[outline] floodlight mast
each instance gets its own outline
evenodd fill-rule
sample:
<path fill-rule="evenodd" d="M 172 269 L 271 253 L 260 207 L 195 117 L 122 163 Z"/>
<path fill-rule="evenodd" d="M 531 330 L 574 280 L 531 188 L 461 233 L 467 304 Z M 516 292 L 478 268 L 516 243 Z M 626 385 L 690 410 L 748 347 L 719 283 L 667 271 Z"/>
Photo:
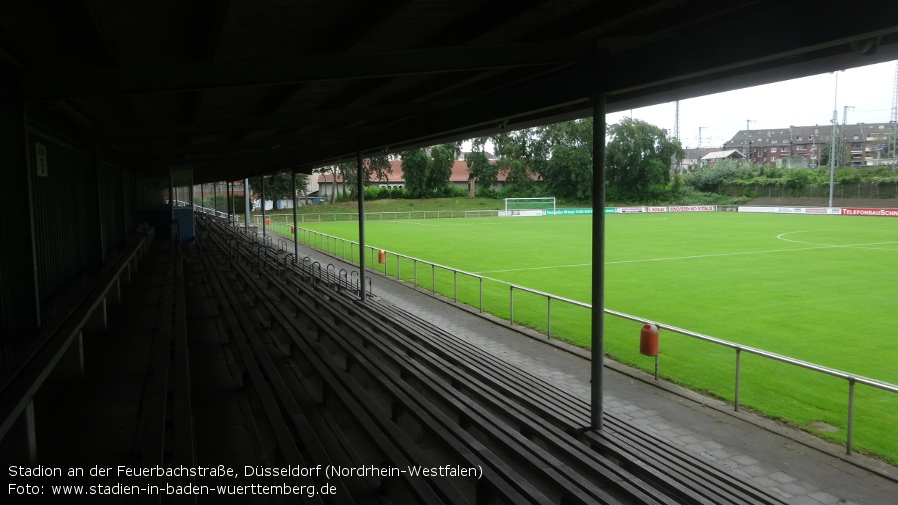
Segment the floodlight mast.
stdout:
<path fill-rule="evenodd" d="M 830 162 L 830 182 L 828 208 L 832 209 L 833 205 L 834 176 L 835 162 L 835 153 L 836 131 L 838 116 L 837 100 L 838 86 L 838 71 L 834 72 L 835 76 L 834 107 L 832 121 L 831 147 Z"/>

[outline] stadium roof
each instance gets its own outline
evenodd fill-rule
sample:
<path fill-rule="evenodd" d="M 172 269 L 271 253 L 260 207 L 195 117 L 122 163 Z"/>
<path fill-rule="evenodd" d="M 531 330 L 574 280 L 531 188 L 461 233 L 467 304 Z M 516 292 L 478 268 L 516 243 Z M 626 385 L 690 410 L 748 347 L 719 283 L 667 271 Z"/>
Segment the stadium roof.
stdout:
<path fill-rule="evenodd" d="M 133 167 L 167 172 L 172 165 L 193 165 L 197 182 L 240 178 L 294 167 L 302 171 L 359 153 L 384 152 L 587 115 L 594 97 L 606 96 L 608 112 L 730 89 L 898 58 L 898 2 L 856 0 L 848 9 L 843 2 L 760 0 L 639 0 L 628 2 L 581 0 L 479 0 L 427 1 L 235 0 L 223 2 L 181 0 L 57 2 L 38 0 L 0 3 L 0 96 L 26 101 L 30 128 L 57 132 L 66 125 L 79 142 L 86 130 L 105 156 Z"/>

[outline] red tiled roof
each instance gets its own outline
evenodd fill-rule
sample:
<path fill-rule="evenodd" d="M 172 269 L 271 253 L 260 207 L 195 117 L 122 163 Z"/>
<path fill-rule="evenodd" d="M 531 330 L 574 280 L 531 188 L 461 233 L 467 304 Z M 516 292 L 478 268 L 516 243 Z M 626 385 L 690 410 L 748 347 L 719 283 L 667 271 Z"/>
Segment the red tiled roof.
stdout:
<path fill-rule="evenodd" d="M 379 180 L 374 175 L 369 181 L 373 183 L 381 182 L 382 183 L 404 183 L 404 179 L 402 169 L 402 163 L 399 159 L 390 161 L 392 172 L 387 174 L 387 181 Z M 450 182 L 464 182 L 468 180 L 469 174 L 466 162 L 456 160 L 453 165 L 450 177 Z M 319 174 L 319 184 L 324 183 L 331 183 L 334 178 L 334 174 Z M 338 184 L 342 182 L 342 175 L 338 174 L 335 179 Z M 500 179 L 504 181 L 504 176 Z"/>
<path fill-rule="evenodd" d="M 403 176 L 401 160 L 390 160 L 392 172 L 387 174 L 387 180 L 378 180 L 375 176 L 368 180 L 372 183 L 393 184 L 404 184 L 405 181 Z M 460 160 L 456 160 L 453 165 L 449 181 L 455 183 L 466 183 L 469 178 L 469 173 L 466 161 Z M 319 174 L 319 184 L 328 184 L 332 182 L 334 178 L 334 174 Z M 507 172 L 503 171 L 497 174 L 497 182 L 504 182 L 507 176 Z M 336 179 L 337 184 L 342 183 L 343 179 L 341 174 L 337 174 Z M 530 179 L 539 180 L 538 175 L 532 174 Z M 492 159 L 490 163 L 496 163 Z"/>

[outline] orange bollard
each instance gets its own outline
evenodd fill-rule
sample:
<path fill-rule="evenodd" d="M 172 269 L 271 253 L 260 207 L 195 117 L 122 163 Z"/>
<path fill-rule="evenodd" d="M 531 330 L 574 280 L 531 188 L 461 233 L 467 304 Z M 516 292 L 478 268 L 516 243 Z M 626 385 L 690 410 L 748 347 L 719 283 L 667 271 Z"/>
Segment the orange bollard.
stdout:
<path fill-rule="evenodd" d="M 271 222 L 270 218 L 266 218 L 265 222 L 266 226 L 268 226 L 272 223 Z"/>
<path fill-rule="evenodd" d="M 655 324 L 646 324 L 641 328 L 640 339 L 640 353 L 649 356 L 659 356 L 659 330 Z"/>
<path fill-rule="evenodd" d="M 379 250 L 378 261 L 379 263 L 384 264 L 386 261 L 386 254 L 384 250 Z"/>
<path fill-rule="evenodd" d="M 291 225 L 290 227 L 290 231 L 291 235 L 295 234 L 295 229 L 294 225 Z"/>

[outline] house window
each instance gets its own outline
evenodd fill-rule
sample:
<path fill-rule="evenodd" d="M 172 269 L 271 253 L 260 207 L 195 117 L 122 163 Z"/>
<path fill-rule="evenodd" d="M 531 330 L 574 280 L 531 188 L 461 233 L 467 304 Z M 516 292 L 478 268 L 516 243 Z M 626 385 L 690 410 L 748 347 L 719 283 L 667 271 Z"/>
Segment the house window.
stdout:
<path fill-rule="evenodd" d="M 771 144 L 776 144 L 779 142 L 775 139 L 771 141 Z"/>
<path fill-rule="evenodd" d="M 772 147 L 770 150 L 771 153 L 775 153 L 777 152 L 777 148 L 776 147 Z"/>
<path fill-rule="evenodd" d="M 801 136 L 797 136 L 796 140 L 801 141 L 803 140 L 803 137 Z"/>
<path fill-rule="evenodd" d="M 783 152 L 787 152 L 789 149 L 789 147 L 788 146 L 784 146 L 779 149 Z"/>
<path fill-rule="evenodd" d="M 853 140 L 859 140 L 860 137 L 858 135 L 854 135 L 853 138 Z"/>
<path fill-rule="evenodd" d="M 804 144 L 800 144 L 796 146 L 797 151 L 798 150 L 805 150 L 806 148 L 806 146 Z"/>
<path fill-rule="evenodd" d="M 771 156 L 770 158 L 770 162 L 774 162 L 776 161 L 776 157 L 775 156 Z"/>

